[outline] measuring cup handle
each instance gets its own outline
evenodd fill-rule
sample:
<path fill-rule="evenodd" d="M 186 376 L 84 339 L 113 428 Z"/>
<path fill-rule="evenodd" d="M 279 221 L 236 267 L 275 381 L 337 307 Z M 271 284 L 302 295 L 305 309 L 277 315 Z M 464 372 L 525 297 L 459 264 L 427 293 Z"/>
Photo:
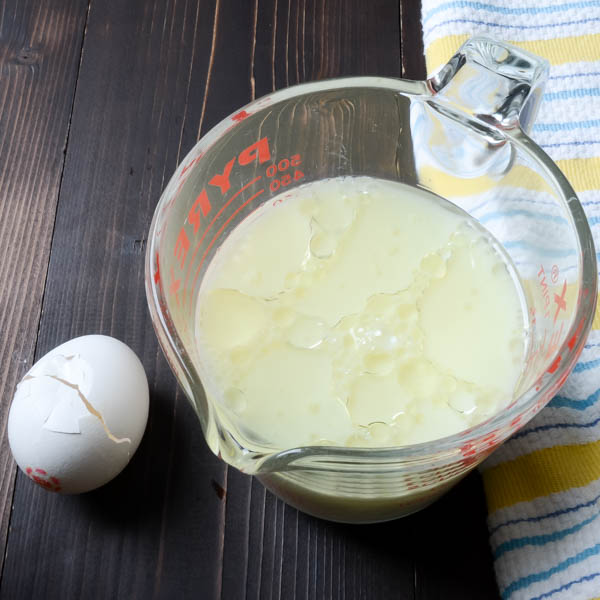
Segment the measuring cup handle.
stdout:
<path fill-rule="evenodd" d="M 486 37 L 474 37 L 465 42 L 450 61 L 428 80 L 428 85 L 438 101 L 449 104 L 454 108 L 500 129 L 507 130 L 520 127 L 524 132 L 529 133 L 537 114 L 549 68 L 547 61 L 512 45 Z"/>

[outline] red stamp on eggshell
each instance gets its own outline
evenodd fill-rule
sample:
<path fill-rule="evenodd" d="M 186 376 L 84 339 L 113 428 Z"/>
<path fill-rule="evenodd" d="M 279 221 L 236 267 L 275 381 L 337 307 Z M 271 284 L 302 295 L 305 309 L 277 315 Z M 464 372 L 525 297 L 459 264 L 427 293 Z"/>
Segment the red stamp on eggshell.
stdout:
<path fill-rule="evenodd" d="M 26 469 L 26 473 L 30 479 L 48 491 L 57 492 L 61 490 L 59 479 L 53 476 L 50 476 L 44 469 L 27 467 Z"/>

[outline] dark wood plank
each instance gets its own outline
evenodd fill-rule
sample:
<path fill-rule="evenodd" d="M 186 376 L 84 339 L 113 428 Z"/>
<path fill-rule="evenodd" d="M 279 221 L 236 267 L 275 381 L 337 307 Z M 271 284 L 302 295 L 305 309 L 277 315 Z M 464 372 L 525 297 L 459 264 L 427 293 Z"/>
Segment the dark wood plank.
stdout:
<path fill-rule="evenodd" d="M 401 29 L 402 45 L 402 75 L 404 78 L 417 80 L 426 78 L 426 71 L 423 46 L 421 19 L 421 2 L 413 0 L 400 0 Z"/>
<path fill-rule="evenodd" d="M 66 143 L 87 10 L 87 0 L 57 0 L 52 3 L 43 3 L 32 0 L 5 0 L 0 7 L 0 229 L 0 363 L 0 571 L 3 563 L 14 484 L 15 466 L 11 456 L 6 435 L 7 416 L 15 385 L 32 364 L 47 268 L 60 180 L 64 159 L 63 151 Z"/>

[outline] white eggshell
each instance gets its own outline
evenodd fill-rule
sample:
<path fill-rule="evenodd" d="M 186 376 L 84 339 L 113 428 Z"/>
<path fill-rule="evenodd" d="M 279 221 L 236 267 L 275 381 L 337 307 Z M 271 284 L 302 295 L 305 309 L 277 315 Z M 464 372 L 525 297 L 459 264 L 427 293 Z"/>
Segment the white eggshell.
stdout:
<path fill-rule="evenodd" d="M 147 379 L 142 365 L 135 353 L 125 344 L 111 337 L 100 335 L 89 335 L 70 340 L 49 352 L 36 363 L 18 384 L 10 410 L 8 424 L 8 438 L 13 455 L 19 467 L 32 479 L 46 489 L 67 494 L 86 492 L 102 485 L 114 478 L 127 464 L 137 448 L 145 430 L 148 414 L 149 395 Z"/>

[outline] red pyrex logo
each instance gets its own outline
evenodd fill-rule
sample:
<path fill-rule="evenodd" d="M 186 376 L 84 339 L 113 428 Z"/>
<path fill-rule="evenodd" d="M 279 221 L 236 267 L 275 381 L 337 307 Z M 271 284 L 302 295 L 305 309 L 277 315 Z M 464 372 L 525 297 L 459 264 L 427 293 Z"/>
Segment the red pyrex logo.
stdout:
<path fill-rule="evenodd" d="M 246 166 L 256 161 L 261 164 L 270 160 L 271 156 L 268 141 L 265 137 L 247 147 L 238 155 L 229 160 L 220 173 L 216 173 L 209 181 L 208 186 L 200 192 L 188 212 L 187 217 L 178 234 L 173 250 L 176 266 L 170 269 L 169 293 L 173 296 L 177 304 L 186 299 L 180 299 L 180 292 L 186 264 L 188 262 L 184 285 L 187 286 L 191 271 L 191 266 L 206 237 L 212 226 L 224 211 L 239 194 L 259 180 L 261 175 L 249 182 L 228 199 L 200 234 L 202 222 L 212 213 L 212 206 L 208 192 L 219 191 L 221 197 L 225 197 L 231 187 L 231 174 L 237 161 L 240 166 Z M 201 258 L 192 289 L 197 279 L 202 262 L 218 236 L 235 215 L 246 205 L 256 198 L 260 194 L 264 192 L 264 187 L 241 205 L 234 212 L 215 235 L 205 250 Z M 200 155 L 182 169 L 178 192 L 187 178 L 186 173 L 201 159 Z M 195 242 L 193 250 L 191 245 Z"/>

